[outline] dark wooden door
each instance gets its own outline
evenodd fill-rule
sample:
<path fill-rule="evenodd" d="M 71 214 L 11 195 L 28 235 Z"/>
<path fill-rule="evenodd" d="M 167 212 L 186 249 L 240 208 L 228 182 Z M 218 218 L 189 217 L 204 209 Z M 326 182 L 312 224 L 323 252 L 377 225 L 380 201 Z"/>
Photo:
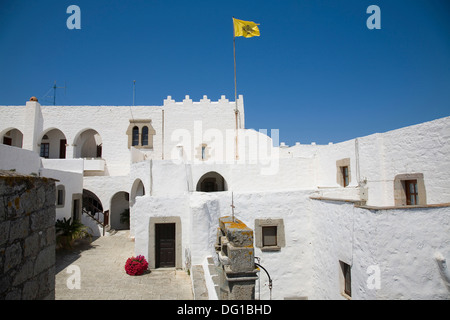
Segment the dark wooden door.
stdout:
<path fill-rule="evenodd" d="M 155 224 L 156 250 L 156 257 L 155 261 L 156 267 L 175 267 L 175 223 L 166 223 L 164 224 Z"/>
<path fill-rule="evenodd" d="M 7 145 L 12 146 L 12 138 L 6 137 L 6 135 L 3 139 L 3 144 Z"/>
<path fill-rule="evenodd" d="M 67 143 L 66 139 L 61 139 L 60 142 L 60 153 L 59 158 L 61 159 L 65 159 L 66 157 L 66 143 Z"/>

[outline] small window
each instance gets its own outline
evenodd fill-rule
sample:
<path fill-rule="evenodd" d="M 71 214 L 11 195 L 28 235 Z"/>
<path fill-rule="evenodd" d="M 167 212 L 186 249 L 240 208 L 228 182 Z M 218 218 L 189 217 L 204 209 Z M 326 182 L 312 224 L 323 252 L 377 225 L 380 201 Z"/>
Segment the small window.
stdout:
<path fill-rule="evenodd" d="M 343 166 L 345 167 L 341 167 L 342 176 L 343 180 L 343 186 L 346 187 L 349 185 L 349 167 L 347 166 Z"/>
<path fill-rule="evenodd" d="M 49 143 L 41 143 L 40 150 L 40 157 L 49 158 Z"/>
<path fill-rule="evenodd" d="M 423 205 L 427 204 L 424 176 L 422 173 L 407 173 L 405 174 L 399 174 L 395 176 L 394 181 L 394 206 L 404 206 Z"/>
<path fill-rule="evenodd" d="M 63 205 L 64 203 L 64 191 L 61 189 L 59 189 L 57 193 L 57 205 Z"/>
<path fill-rule="evenodd" d="M 337 184 L 342 187 L 346 187 L 350 185 L 351 179 L 350 158 L 345 158 L 336 161 L 336 168 Z"/>
<path fill-rule="evenodd" d="M 263 247 L 268 247 L 268 246 L 272 247 L 277 246 L 277 227 L 275 226 L 264 226 L 266 227 L 262 227 L 262 233 Z"/>
<path fill-rule="evenodd" d="M 206 159 L 206 145 L 202 145 L 201 150 L 201 159 L 204 160 Z"/>
<path fill-rule="evenodd" d="M 340 265 L 342 274 L 342 281 L 343 279 L 342 288 L 342 292 L 349 297 L 351 297 L 351 266 L 344 262 L 340 261 Z"/>
<path fill-rule="evenodd" d="M 148 127 L 146 126 L 145 125 L 142 129 L 142 143 L 141 141 L 142 146 L 148 146 Z"/>
<path fill-rule="evenodd" d="M 417 180 L 407 180 L 405 181 L 405 185 L 406 197 L 407 205 L 418 205 L 418 195 Z"/>
<path fill-rule="evenodd" d="M 286 244 L 285 237 L 284 224 L 283 219 L 265 218 L 267 219 L 255 219 L 255 246 L 263 251 L 280 251 Z"/>
<path fill-rule="evenodd" d="M 139 145 L 139 129 L 136 125 L 134 128 L 133 126 L 132 133 L 132 146 L 136 146 Z"/>
<path fill-rule="evenodd" d="M 58 185 L 56 188 L 56 193 L 57 191 L 56 198 L 56 207 L 64 207 L 65 199 L 65 189 L 63 185 Z"/>

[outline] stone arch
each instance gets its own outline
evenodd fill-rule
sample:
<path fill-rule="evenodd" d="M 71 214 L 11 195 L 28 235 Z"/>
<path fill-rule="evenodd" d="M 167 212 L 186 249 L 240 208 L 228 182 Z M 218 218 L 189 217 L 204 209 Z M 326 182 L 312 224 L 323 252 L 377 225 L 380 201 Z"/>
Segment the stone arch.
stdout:
<path fill-rule="evenodd" d="M 129 197 L 129 193 L 124 191 L 119 191 L 114 194 L 111 199 L 110 206 L 110 225 L 112 229 L 119 230 L 129 229 L 130 225 L 129 221 L 127 222 L 121 222 L 121 215 L 127 212 L 129 218 L 130 208 Z"/>
<path fill-rule="evenodd" d="M 145 188 L 143 183 L 141 179 L 137 178 L 134 182 L 131 189 L 131 196 L 130 201 L 132 205 L 134 204 L 136 197 L 144 196 L 145 194 Z"/>
<path fill-rule="evenodd" d="M 91 191 L 86 189 L 83 189 L 82 203 L 83 213 L 85 213 L 96 218 L 100 216 L 102 216 L 103 210 L 103 205 L 101 201 L 97 195 Z"/>
<path fill-rule="evenodd" d="M 228 189 L 227 183 L 223 176 L 215 171 L 211 171 L 206 173 L 199 179 L 196 187 L 196 191 L 201 192 L 210 192 L 227 191 Z"/>
<path fill-rule="evenodd" d="M 7 129 L 2 131 L 0 135 L 0 142 L 4 144 L 16 147 L 22 148 L 23 142 L 23 133 L 19 130 L 16 128 L 11 127 Z"/>
<path fill-rule="evenodd" d="M 102 139 L 100 134 L 95 130 L 91 128 L 86 128 L 77 133 L 75 137 L 73 145 L 74 147 L 74 158 L 102 158 Z"/>
<path fill-rule="evenodd" d="M 41 133 L 38 146 L 40 147 L 40 156 L 51 159 L 66 159 L 66 148 L 67 142 L 65 134 L 60 130 L 56 128 L 50 128 Z"/>

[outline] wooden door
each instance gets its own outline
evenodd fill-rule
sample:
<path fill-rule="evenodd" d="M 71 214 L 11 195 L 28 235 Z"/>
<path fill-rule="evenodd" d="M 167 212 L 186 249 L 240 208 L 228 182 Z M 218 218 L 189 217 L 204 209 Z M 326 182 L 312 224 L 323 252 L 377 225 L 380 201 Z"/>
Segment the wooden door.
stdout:
<path fill-rule="evenodd" d="M 156 256 L 155 263 L 156 267 L 175 267 L 175 223 L 165 223 L 163 224 L 155 224 L 156 250 L 155 249 Z"/>
<path fill-rule="evenodd" d="M 61 139 L 60 142 L 60 153 L 59 158 L 61 159 L 65 159 L 66 157 L 66 143 L 67 143 L 66 139 Z"/>
<path fill-rule="evenodd" d="M 3 139 L 3 144 L 7 145 L 12 146 L 12 138 L 6 137 L 6 135 Z"/>

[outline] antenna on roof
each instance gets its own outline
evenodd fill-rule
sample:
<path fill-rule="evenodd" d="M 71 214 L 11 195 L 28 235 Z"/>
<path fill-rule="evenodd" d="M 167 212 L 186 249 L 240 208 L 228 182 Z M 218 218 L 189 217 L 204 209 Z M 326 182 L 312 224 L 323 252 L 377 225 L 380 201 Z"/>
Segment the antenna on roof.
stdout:
<path fill-rule="evenodd" d="M 133 80 L 133 106 L 135 106 L 135 88 L 136 80 Z"/>
<path fill-rule="evenodd" d="M 234 204 L 234 200 L 233 191 L 232 193 L 232 202 L 231 206 L 232 210 L 232 222 L 235 222 L 235 218 L 234 211 L 235 207 Z"/>
<path fill-rule="evenodd" d="M 57 87 L 56 82 L 55 80 L 53 87 L 52 87 L 54 91 L 53 100 L 53 105 L 56 105 L 56 89 L 63 88 L 64 90 L 64 94 L 66 94 L 66 82 L 64 86 L 65 87 Z"/>

